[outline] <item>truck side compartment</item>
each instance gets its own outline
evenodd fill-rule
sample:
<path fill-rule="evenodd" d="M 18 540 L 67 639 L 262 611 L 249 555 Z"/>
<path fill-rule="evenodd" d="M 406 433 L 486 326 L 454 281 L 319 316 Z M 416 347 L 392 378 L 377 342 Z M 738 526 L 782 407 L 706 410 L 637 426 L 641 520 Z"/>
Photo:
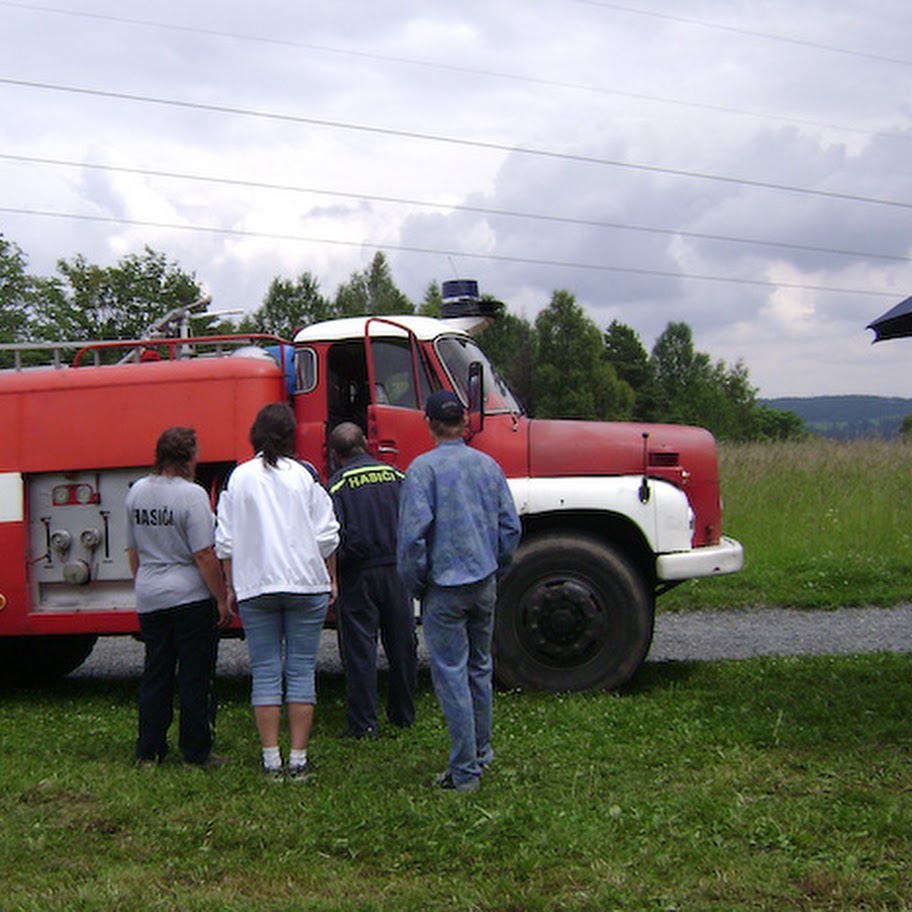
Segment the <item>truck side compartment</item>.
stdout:
<path fill-rule="evenodd" d="M 200 474 L 215 501 L 219 485 L 232 466 L 251 455 L 247 433 L 256 413 L 264 403 L 286 399 L 285 378 L 273 358 L 231 357 L 116 365 L 0 372 L 0 421 L 7 431 L 0 439 L 0 553 L 4 554 L 0 587 L 0 637 L 33 634 L 99 634 L 133 632 L 137 629 L 132 580 L 125 554 L 125 498 L 132 482 L 149 472 L 156 440 L 163 428 L 181 424 L 196 427 L 200 442 Z"/>

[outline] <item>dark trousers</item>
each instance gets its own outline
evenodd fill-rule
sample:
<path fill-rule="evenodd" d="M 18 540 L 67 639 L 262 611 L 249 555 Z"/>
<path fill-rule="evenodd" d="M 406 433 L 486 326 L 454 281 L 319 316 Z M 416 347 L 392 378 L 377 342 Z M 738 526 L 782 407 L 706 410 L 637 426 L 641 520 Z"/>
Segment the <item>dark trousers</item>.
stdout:
<path fill-rule="evenodd" d="M 348 728 L 357 733 L 377 728 L 377 645 L 378 633 L 388 660 L 387 718 L 393 725 L 410 726 L 414 721 L 414 698 L 417 670 L 415 622 L 412 603 L 398 575 L 395 564 L 346 571 L 341 578 L 339 602 L 336 607 L 346 682 L 347 718 Z"/>
<path fill-rule="evenodd" d="M 173 718 L 173 691 L 176 674 L 179 694 L 179 749 L 184 760 L 191 763 L 203 762 L 211 751 L 214 736 L 215 704 L 212 686 L 217 655 L 218 640 L 214 602 L 207 600 L 139 615 L 141 637 L 145 647 L 145 662 L 139 690 L 139 729 L 135 756 L 141 760 L 163 760 L 168 750 L 167 733 Z"/>

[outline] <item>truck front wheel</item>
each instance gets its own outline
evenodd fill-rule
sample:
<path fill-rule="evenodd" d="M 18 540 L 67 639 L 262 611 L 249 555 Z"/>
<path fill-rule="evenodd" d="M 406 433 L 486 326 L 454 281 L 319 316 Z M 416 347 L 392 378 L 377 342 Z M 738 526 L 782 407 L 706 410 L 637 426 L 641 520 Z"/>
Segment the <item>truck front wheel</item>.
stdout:
<path fill-rule="evenodd" d="M 505 687 L 556 692 L 616 688 L 628 680 L 642 663 L 651 642 L 654 620 L 654 599 L 641 574 L 616 549 L 589 538 L 566 535 L 538 537 L 522 544 L 500 589 L 495 620 L 494 649 L 496 678 Z"/>

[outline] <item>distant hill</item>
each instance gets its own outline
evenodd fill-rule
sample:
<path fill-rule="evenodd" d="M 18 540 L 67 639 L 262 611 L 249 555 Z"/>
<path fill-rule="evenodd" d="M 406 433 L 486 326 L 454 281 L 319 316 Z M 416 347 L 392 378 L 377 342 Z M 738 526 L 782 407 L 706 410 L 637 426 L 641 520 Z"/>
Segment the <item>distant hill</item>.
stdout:
<path fill-rule="evenodd" d="M 798 398 L 759 399 L 758 403 L 774 409 L 794 412 L 802 418 L 809 430 L 822 436 L 838 439 L 851 439 L 861 437 L 892 437 L 898 434 L 901 422 L 908 415 L 912 414 L 912 399 L 857 395 L 844 395 Z"/>

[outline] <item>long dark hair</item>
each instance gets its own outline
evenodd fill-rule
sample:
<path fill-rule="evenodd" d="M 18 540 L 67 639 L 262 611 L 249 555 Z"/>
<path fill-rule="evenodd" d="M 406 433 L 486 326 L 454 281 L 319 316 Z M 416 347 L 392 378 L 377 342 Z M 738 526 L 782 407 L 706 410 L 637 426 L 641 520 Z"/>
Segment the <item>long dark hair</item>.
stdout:
<path fill-rule="evenodd" d="M 193 428 L 176 426 L 164 430 L 160 435 L 157 441 L 155 455 L 154 474 L 164 474 L 169 472 L 188 479 L 192 477 L 191 463 L 197 454 L 198 448 L 197 437 Z"/>
<path fill-rule="evenodd" d="M 296 421 L 292 409 L 286 403 L 271 403 L 261 408 L 255 419 L 250 431 L 250 441 L 255 453 L 261 453 L 266 464 L 274 467 L 280 457 L 293 457 L 295 453 L 295 437 Z"/>

